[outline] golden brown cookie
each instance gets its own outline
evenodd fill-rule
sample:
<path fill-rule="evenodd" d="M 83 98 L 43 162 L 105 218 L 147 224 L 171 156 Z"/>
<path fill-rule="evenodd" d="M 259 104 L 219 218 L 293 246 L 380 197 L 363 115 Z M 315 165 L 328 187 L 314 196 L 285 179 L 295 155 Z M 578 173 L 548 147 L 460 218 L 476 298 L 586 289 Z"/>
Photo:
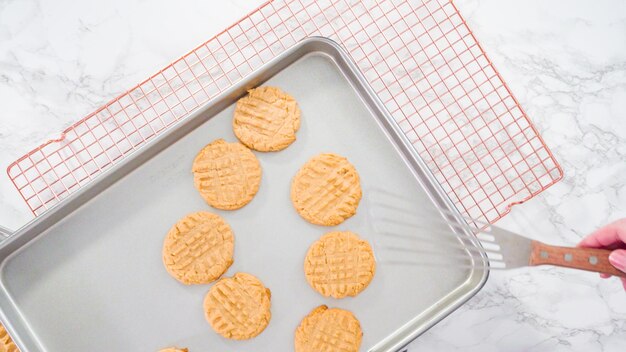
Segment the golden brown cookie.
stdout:
<path fill-rule="evenodd" d="M 347 231 L 339 232 L 328 232 L 310 246 L 305 259 L 304 268 L 306 279 L 313 288 L 321 294 L 327 297 L 342 298 L 348 296 L 355 296 L 368 286 L 374 275 L 376 266 L 373 252 L 369 243 L 352 232 Z"/>
<path fill-rule="evenodd" d="M 2 324 L 0 324 L 0 352 L 19 352 L 19 350 L 8 334 L 8 333 Z"/>
<path fill-rule="evenodd" d="M 300 126 L 300 110 L 294 98 L 278 88 L 265 86 L 249 90 L 246 96 L 238 100 L 234 113 L 233 126 L 234 133 L 241 142 L 250 148 L 261 152 L 276 151 L 284 149 L 296 140 L 296 132 Z"/>
<path fill-rule="evenodd" d="M 258 278 L 246 273 L 236 273 L 233 277 L 220 279 L 209 291 L 206 296 L 204 302 L 205 317 L 215 331 L 222 336 L 230 339 L 241 340 L 253 338 L 262 332 L 269 323 L 271 316 L 270 307 L 271 293 Z"/>
<path fill-rule="evenodd" d="M 361 344 L 362 336 L 362 332 L 360 324 L 356 317 L 350 312 L 342 309 L 334 308 L 329 309 L 327 306 L 323 305 L 316 308 L 303 319 L 297 329 L 295 335 L 295 352 L 316 352 L 323 351 L 330 352 L 334 351 L 341 352 L 357 352 Z"/>
<path fill-rule="evenodd" d="M 297 212 L 306 220 L 316 225 L 335 226 L 355 214 L 362 195 L 359 176 L 354 167 L 345 157 L 330 153 L 317 155 L 308 161 L 297 173 L 292 181 L 291 192 L 292 202 Z"/>
<path fill-rule="evenodd" d="M 163 250 L 163 262 L 168 273 L 183 284 L 204 284 L 212 282 L 218 278 L 229 268 L 233 261 L 234 241 L 233 231 L 223 218 L 218 215 L 203 211 L 189 214 L 177 222 L 169 231 L 164 241 Z"/>
<path fill-rule="evenodd" d="M 257 192 L 261 181 L 261 170 L 260 163 L 252 152 L 241 143 L 227 143 L 222 139 L 218 139 L 204 147 L 198 154 L 193 163 L 192 169 L 194 176 L 194 185 L 208 204 L 216 208 L 226 210 L 238 209 L 249 203 Z"/>
<path fill-rule="evenodd" d="M 171 347 L 169 348 L 162 349 L 158 352 L 188 352 L 188 349 L 186 348 L 181 348 Z"/>

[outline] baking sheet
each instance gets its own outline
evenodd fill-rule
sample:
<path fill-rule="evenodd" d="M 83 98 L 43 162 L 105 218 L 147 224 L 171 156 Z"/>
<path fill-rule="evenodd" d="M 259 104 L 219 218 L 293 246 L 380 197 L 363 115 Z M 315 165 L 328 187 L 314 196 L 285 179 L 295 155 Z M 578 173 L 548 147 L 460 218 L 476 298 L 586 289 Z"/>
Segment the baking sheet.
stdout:
<path fill-rule="evenodd" d="M 396 240 L 377 234 L 376 220 L 371 217 L 375 205 L 367 197 L 381 190 L 411 200 L 402 206 L 406 212 L 435 214 L 440 207 L 455 211 L 404 138 L 399 133 L 335 44 L 323 39 L 309 39 L 280 57 L 154 142 L 102 176 L 95 182 L 25 227 L 0 247 L 1 313 L 17 342 L 30 351 L 154 351 L 174 344 L 195 351 L 285 351 L 293 349 L 293 333 L 302 318 L 321 303 L 350 310 L 359 318 L 364 332 L 362 350 L 380 351 L 397 350 L 458 306 L 480 288 L 486 279 L 486 272 L 459 268 L 468 258 L 441 258 L 449 267 L 402 265 L 392 262 L 395 252 L 386 250 Z M 161 244 L 168 229 L 186 213 L 205 209 L 222 215 L 235 232 L 235 261 L 226 276 L 242 271 L 256 275 L 272 290 L 272 319 L 265 332 L 249 341 L 229 341 L 216 335 L 204 319 L 201 301 L 211 285 L 185 286 L 168 276 L 161 262 Z M 218 211 L 205 204 L 193 186 L 191 164 L 200 148 L 217 138 L 236 141 L 231 125 L 234 102 L 249 88 L 268 80 L 265 84 L 280 87 L 295 97 L 302 111 L 302 124 L 295 143 L 281 153 L 256 153 L 264 170 L 260 190 L 250 204 L 237 211 Z M 337 227 L 323 227 L 310 224 L 300 218 L 291 205 L 289 195 L 291 178 L 309 158 L 324 151 L 344 155 L 353 163 L 361 176 L 363 199 L 356 215 Z M 307 285 L 303 272 L 303 259 L 310 244 L 329 230 L 351 230 L 372 242 L 377 259 L 377 273 L 369 287 L 360 296 L 338 300 L 322 297 Z M 423 227 L 435 227 L 436 218 L 423 216 Z M 431 236 L 430 247 L 449 239 L 444 236 Z M 422 246 L 417 241 L 402 246 Z"/>

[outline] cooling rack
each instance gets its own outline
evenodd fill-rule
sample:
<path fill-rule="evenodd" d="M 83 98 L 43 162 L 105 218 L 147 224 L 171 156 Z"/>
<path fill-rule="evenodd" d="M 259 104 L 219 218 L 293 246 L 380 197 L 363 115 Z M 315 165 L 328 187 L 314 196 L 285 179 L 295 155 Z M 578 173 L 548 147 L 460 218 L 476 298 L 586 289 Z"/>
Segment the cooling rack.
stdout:
<path fill-rule="evenodd" d="M 180 120 L 301 39 L 310 36 L 325 36 L 341 44 L 349 53 L 370 84 L 457 207 L 469 217 L 492 223 L 509 212 L 512 206 L 528 200 L 562 178 L 561 168 L 522 108 L 479 44 L 452 1 L 441 0 L 379 1 L 311 0 L 275 0 L 267 2 L 219 34 L 63 131 L 59 138 L 46 142 L 15 161 L 7 169 L 9 177 L 34 214 L 40 214 Z"/>

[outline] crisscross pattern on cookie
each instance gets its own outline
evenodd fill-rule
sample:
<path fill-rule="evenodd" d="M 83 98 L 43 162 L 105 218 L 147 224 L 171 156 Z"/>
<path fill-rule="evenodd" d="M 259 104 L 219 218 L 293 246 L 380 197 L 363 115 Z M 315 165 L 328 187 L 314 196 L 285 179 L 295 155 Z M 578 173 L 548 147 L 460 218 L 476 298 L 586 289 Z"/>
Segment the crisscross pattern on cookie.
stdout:
<path fill-rule="evenodd" d="M 240 208 L 250 202 L 259 189 L 261 178 L 261 169 L 260 164 L 254 154 L 240 143 L 228 143 L 220 138 L 204 147 L 195 158 L 192 169 L 194 176 L 194 185 L 208 204 L 219 209 L 230 210 Z"/>
<path fill-rule="evenodd" d="M 354 167 L 345 157 L 330 153 L 317 155 L 311 159 L 298 171 L 292 183 L 291 196 L 294 207 L 303 218 L 314 224 L 330 226 L 336 225 L 355 214 L 362 195 L 359 176 Z"/>
<path fill-rule="evenodd" d="M 197 212 L 188 215 L 176 223 L 168 233 L 164 242 L 163 253 L 163 262 L 168 272 L 175 278 L 185 284 L 200 284 L 212 282 L 219 278 L 233 262 L 234 238 L 231 228 L 220 216 L 207 212 Z"/>
<path fill-rule="evenodd" d="M 310 247 L 306 256 L 304 266 L 306 279 L 313 288 L 324 296 L 331 296 L 335 298 L 342 298 L 348 296 L 355 296 L 367 287 L 373 278 L 375 271 L 375 261 L 372 249 L 368 242 L 351 232 L 345 231 L 343 232 L 331 232 L 324 235 Z"/>
<path fill-rule="evenodd" d="M 231 278 L 223 278 L 213 286 L 205 297 L 204 306 L 206 319 L 217 333 L 227 338 L 239 340 L 251 338 L 261 333 L 268 324 L 271 317 L 270 306 L 271 293 L 262 283 L 261 281 L 252 275 L 244 273 L 237 273 Z"/>
<path fill-rule="evenodd" d="M 362 337 L 362 331 L 359 322 L 351 312 L 345 310 L 334 308 L 329 309 L 324 305 L 313 310 L 309 315 L 304 318 L 296 331 L 295 346 L 296 352 L 357 352 L 360 346 Z"/>
<path fill-rule="evenodd" d="M 252 149 L 260 151 L 277 151 L 286 148 L 296 139 L 296 132 L 300 126 L 300 110 L 294 98 L 276 87 L 259 87 L 249 91 L 248 95 L 238 100 L 234 113 L 233 126 L 234 133 L 241 142 Z"/>

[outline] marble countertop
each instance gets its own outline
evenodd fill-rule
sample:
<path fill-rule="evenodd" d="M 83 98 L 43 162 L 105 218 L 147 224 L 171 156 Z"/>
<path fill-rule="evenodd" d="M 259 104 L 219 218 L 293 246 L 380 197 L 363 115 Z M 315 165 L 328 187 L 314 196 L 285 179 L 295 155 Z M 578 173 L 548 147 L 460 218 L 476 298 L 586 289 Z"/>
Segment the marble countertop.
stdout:
<path fill-rule="evenodd" d="M 581 0 L 457 0 L 457 5 L 486 51 L 562 165 L 565 175 L 563 180 L 527 203 L 516 207 L 498 225 L 553 244 L 573 245 L 595 228 L 626 215 L 626 2 L 602 0 L 592 2 Z M 43 141 L 56 137 L 61 130 L 221 30 L 264 1 L 231 0 L 212 3 L 198 0 L 180 0 L 175 7 L 166 1 L 118 0 L 97 3 L 36 0 L 0 0 L 0 169 L 5 170 L 8 164 Z M 601 280 L 594 274 L 554 268 L 530 268 L 492 273 L 485 287 L 465 305 L 410 345 L 409 351 L 626 351 L 626 294 L 617 280 Z M 0 224 L 15 230 L 31 219 L 32 215 L 3 171 L 0 175 Z"/>

